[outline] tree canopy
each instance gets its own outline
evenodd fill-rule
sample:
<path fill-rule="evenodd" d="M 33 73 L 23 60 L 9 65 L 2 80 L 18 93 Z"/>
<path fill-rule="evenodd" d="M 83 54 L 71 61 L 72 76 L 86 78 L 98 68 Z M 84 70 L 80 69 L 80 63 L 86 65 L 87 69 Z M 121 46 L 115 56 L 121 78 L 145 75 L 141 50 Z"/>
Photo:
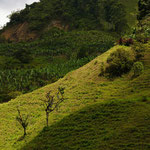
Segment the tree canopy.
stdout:
<path fill-rule="evenodd" d="M 110 27 L 116 31 L 120 32 L 125 29 L 123 25 L 127 25 L 126 17 L 126 13 L 124 5 L 118 0 L 65 0 L 55 0 L 51 1 L 47 0 L 41 0 L 40 2 L 36 2 L 30 5 L 26 5 L 25 9 L 20 11 L 20 12 L 13 13 L 10 18 L 10 24 L 18 23 L 23 21 L 27 21 L 30 25 L 30 30 L 40 30 L 45 27 L 53 20 L 59 20 L 61 21 L 65 24 L 69 24 L 69 29 L 71 30 L 73 29 L 90 30 L 103 28 L 104 23 L 102 22 L 107 22 L 113 26 Z"/>
<path fill-rule="evenodd" d="M 144 17 L 150 13 L 150 0 L 139 0 L 138 4 L 139 10 L 138 20 L 140 20 L 144 18 Z"/>

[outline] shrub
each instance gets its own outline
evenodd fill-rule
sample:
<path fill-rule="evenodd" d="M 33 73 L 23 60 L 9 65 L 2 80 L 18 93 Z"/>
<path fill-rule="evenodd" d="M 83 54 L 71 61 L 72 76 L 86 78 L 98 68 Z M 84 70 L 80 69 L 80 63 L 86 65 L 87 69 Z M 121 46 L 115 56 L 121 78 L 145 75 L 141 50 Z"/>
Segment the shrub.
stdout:
<path fill-rule="evenodd" d="M 135 62 L 133 66 L 134 77 L 136 77 L 140 75 L 140 73 L 141 75 L 144 69 L 143 63 L 141 62 Z"/>
<path fill-rule="evenodd" d="M 116 52 L 111 53 L 107 60 L 108 66 L 107 66 L 105 71 L 110 77 L 119 76 L 120 76 L 125 73 L 129 72 L 132 66 L 133 62 L 131 58 L 130 57 L 129 52 L 126 51 L 122 48 L 120 48 L 115 51 Z"/>

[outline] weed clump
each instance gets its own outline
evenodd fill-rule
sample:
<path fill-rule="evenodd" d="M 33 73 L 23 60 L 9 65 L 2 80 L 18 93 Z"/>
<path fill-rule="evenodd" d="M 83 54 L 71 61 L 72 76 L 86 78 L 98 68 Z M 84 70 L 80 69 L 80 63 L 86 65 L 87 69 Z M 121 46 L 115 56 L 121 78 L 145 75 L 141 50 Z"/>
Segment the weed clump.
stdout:
<path fill-rule="evenodd" d="M 120 76 L 125 73 L 129 72 L 131 69 L 133 64 L 133 60 L 130 57 L 130 56 L 129 52 L 126 51 L 122 48 L 120 48 L 115 51 L 116 52 L 111 53 L 107 60 L 108 66 L 107 66 L 105 71 L 106 73 L 106 75 L 107 73 L 109 77 L 115 77 Z"/>

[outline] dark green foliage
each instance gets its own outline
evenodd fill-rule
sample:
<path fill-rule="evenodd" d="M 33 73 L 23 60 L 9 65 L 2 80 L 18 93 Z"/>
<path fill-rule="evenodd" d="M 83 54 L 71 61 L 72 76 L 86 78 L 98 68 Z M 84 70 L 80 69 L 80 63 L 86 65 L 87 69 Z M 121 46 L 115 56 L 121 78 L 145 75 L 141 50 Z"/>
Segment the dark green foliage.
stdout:
<path fill-rule="evenodd" d="M 113 29 L 119 33 L 127 29 L 126 26 L 127 26 L 126 21 L 126 13 L 125 8 L 123 2 L 122 3 L 118 0 L 64 0 L 55 0 L 51 1 L 47 0 L 43 0 L 38 3 L 34 3 L 30 5 L 26 5 L 25 9 L 18 12 L 13 13 L 10 17 L 10 23 L 7 24 L 10 25 L 15 23 L 28 22 L 31 30 L 39 31 L 40 32 L 43 28 L 48 27 L 50 22 L 55 20 L 59 20 L 60 21 L 62 26 L 68 25 L 70 31 L 74 29 L 85 30 L 101 29 L 105 28 L 105 26 L 103 22 L 107 22 L 111 24 Z"/>
<path fill-rule="evenodd" d="M 0 91 L 0 103 L 8 102 L 11 98 L 8 94 L 6 90 L 7 89 L 2 89 L 4 90 Z"/>
<path fill-rule="evenodd" d="M 126 12 L 123 4 L 121 3 L 119 2 L 121 1 L 115 0 L 108 0 L 103 2 L 105 3 L 103 4 L 105 9 L 105 15 L 106 21 L 110 23 L 111 28 L 118 32 L 119 33 L 123 32 L 124 30 L 125 32 L 128 27 L 126 17 Z"/>
<path fill-rule="evenodd" d="M 29 63 L 32 59 L 30 52 L 31 53 L 29 50 L 22 48 L 16 51 L 14 51 L 13 56 L 16 60 L 17 59 L 22 63 Z"/>
<path fill-rule="evenodd" d="M 52 83 L 56 81 L 60 78 L 61 78 L 66 74 L 72 70 L 76 69 L 82 66 L 91 60 L 90 58 L 82 58 L 84 59 L 76 60 L 70 60 L 70 61 L 59 64 L 49 64 L 49 66 L 41 68 L 25 69 L 20 69 L 4 70 L 0 70 L 0 85 L 1 83 L 0 90 L 0 102 L 4 102 L 9 100 L 12 98 L 9 93 L 13 92 L 14 91 L 19 91 L 23 93 L 31 92 L 32 91 L 49 83 Z"/>
<path fill-rule="evenodd" d="M 4 101 L 8 101 L 10 98 L 9 93 L 17 91 L 24 93 L 30 92 L 36 89 L 45 85 L 56 81 L 70 71 L 76 69 L 89 62 L 93 58 L 99 54 L 104 52 L 114 45 L 115 38 L 110 34 L 105 32 L 95 31 L 79 31 L 65 32 L 57 28 L 52 28 L 47 32 L 42 34 L 40 38 L 32 42 L 8 43 L 4 43 L 0 44 L 0 84 L 1 82 L 0 91 L 0 98 L 1 102 Z M 83 55 L 79 54 L 83 51 Z M 45 59 L 40 60 L 41 57 Z M 61 57 L 59 58 L 57 62 L 57 57 Z"/>
<path fill-rule="evenodd" d="M 133 62 L 131 58 L 130 57 L 129 52 L 125 51 L 122 47 L 121 49 L 117 49 L 115 52 L 111 53 L 107 60 L 108 66 L 108 68 L 107 66 L 105 72 L 109 74 L 107 75 L 111 77 L 120 76 L 125 73 L 129 72 L 132 66 Z"/>
<path fill-rule="evenodd" d="M 142 20 L 144 17 L 150 13 L 150 0 L 139 0 L 138 4 L 139 12 L 137 19 L 138 17 L 138 20 Z"/>
<path fill-rule="evenodd" d="M 81 31 L 65 32 L 61 30 L 54 28 L 53 28 L 41 36 L 41 38 L 29 43 L 16 43 L 0 44 L 0 55 L 9 56 L 13 56 L 13 55 L 19 59 L 18 55 L 22 55 L 23 57 L 28 56 L 30 56 L 30 53 L 35 56 L 42 55 L 46 56 L 48 55 L 52 56 L 61 55 L 61 54 L 66 55 L 69 57 L 73 54 L 78 52 L 79 50 L 84 48 L 85 46 L 87 52 L 90 51 L 90 53 L 102 53 L 109 49 L 114 44 L 116 35 L 112 33 L 110 33 L 98 31 L 92 30 L 94 31 Z"/>
<path fill-rule="evenodd" d="M 20 12 L 18 11 L 14 12 L 9 16 L 10 21 L 11 19 L 11 24 L 16 24 L 18 22 L 22 22 L 21 19 Z"/>
<path fill-rule="evenodd" d="M 30 5 L 27 5 L 26 3 L 26 8 L 22 10 L 18 11 L 12 12 L 13 13 L 9 15 L 10 22 L 7 23 L 7 26 L 9 26 L 21 23 L 26 22 L 28 19 L 27 20 L 28 16 L 28 15 L 31 9 L 35 8 L 35 7 L 37 3 L 36 2 Z"/>
<path fill-rule="evenodd" d="M 17 67 L 15 66 L 21 67 L 20 61 L 16 59 L 13 57 L 5 57 L 5 59 L 1 65 L 0 66 L 1 69 L 0 70 L 7 69 L 14 69 Z"/>
<path fill-rule="evenodd" d="M 2 43 L 6 43 L 7 42 L 6 39 L 2 36 L 0 36 L 0 45 Z M 3 30 L 0 30 L 0 35 L 2 31 Z"/>
<path fill-rule="evenodd" d="M 142 62 L 135 62 L 133 65 L 133 69 L 134 75 L 132 76 L 136 77 L 142 74 L 144 70 L 144 67 Z"/>
<path fill-rule="evenodd" d="M 140 101 L 129 100 L 131 101 L 121 101 L 115 100 L 117 101 L 110 102 L 103 104 L 97 104 L 89 106 L 62 119 L 61 121 L 54 124 L 47 128 L 44 128 L 42 132 L 32 141 L 27 144 L 22 150 L 27 150 L 32 149 L 41 150 L 45 149 L 50 150 L 93 150 L 141 150 L 143 147 L 143 150 L 149 150 L 150 147 L 149 142 L 150 142 L 149 135 L 150 114 L 149 116 L 150 105 L 149 100 L 146 104 Z"/>

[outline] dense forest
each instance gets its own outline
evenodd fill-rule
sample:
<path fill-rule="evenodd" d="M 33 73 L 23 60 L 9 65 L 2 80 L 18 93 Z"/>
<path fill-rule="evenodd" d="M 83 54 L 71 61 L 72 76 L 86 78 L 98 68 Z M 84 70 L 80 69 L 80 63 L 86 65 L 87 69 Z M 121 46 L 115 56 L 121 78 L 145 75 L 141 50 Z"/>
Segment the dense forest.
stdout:
<path fill-rule="evenodd" d="M 81 0 L 56 0 L 52 1 L 46 0 L 41 0 L 40 3 L 36 2 L 30 5 L 26 5 L 26 8 L 23 10 L 15 12 L 10 16 L 10 21 L 7 26 L 11 25 L 25 22 L 29 22 L 30 24 L 30 30 L 34 30 L 39 31 L 49 24 L 52 20 L 61 20 L 62 24 L 67 25 L 68 25 L 68 30 L 78 29 L 81 30 L 90 30 L 103 28 L 107 27 L 104 25 L 107 23 L 110 29 L 114 30 L 119 33 L 124 31 L 128 26 L 126 18 L 126 12 L 125 5 L 121 2 L 118 0 L 89 0 L 85 1 Z"/>

